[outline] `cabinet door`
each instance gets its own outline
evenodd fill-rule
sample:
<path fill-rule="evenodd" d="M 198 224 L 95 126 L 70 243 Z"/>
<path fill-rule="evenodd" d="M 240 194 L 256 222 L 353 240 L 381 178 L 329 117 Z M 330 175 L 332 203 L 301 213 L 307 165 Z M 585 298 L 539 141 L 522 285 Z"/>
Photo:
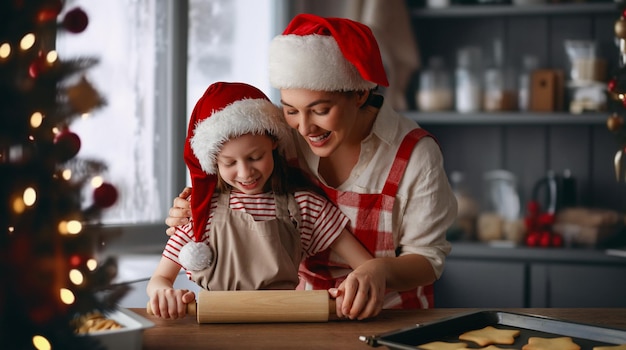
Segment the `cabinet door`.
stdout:
<path fill-rule="evenodd" d="M 435 307 L 472 307 L 485 308 L 524 307 L 525 295 L 526 267 L 524 263 L 513 263 L 493 261 L 476 261 L 460 259 L 448 259 L 443 275 L 434 285 L 435 293 Z"/>
<path fill-rule="evenodd" d="M 624 290 L 624 281 L 626 281 L 626 266 L 614 266 L 598 265 L 594 266 L 573 264 L 552 264 L 546 267 L 546 276 L 544 288 L 546 303 L 545 307 L 626 307 L 626 290 Z M 532 280 L 533 286 L 537 280 L 533 276 Z"/>

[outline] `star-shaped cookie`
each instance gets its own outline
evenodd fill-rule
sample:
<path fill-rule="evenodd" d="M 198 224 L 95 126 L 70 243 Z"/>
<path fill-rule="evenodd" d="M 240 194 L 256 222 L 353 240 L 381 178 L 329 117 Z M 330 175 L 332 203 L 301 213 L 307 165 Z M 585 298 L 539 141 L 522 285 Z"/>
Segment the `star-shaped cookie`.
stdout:
<path fill-rule="evenodd" d="M 607 346 L 598 346 L 593 348 L 592 350 L 626 350 L 626 344 L 621 344 L 623 345 Z"/>
<path fill-rule="evenodd" d="M 484 328 L 463 333 L 459 337 L 460 340 L 472 341 L 481 346 L 484 346 L 494 344 L 505 344 L 509 345 L 515 342 L 515 337 L 519 336 L 520 332 L 519 330 L 511 330 L 499 329 L 492 326 L 486 326 Z"/>
<path fill-rule="evenodd" d="M 544 338 L 540 337 L 530 337 L 527 344 L 522 347 L 522 350 L 580 350 L 580 346 L 573 342 L 571 337 Z"/>
<path fill-rule="evenodd" d="M 452 343 L 439 341 L 435 341 L 417 346 L 418 349 L 429 350 L 459 350 L 464 349 L 468 346 L 466 345 L 468 344 L 459 342 L 457 343 Z"/>

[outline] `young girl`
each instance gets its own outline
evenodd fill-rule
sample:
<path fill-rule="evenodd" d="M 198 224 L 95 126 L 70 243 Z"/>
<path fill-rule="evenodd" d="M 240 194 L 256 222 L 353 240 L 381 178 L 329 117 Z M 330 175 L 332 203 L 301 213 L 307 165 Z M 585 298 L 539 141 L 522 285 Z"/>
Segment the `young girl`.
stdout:
<path fill-rule="evenodd" d="M 185 316 L 185 304 L 195 299 L 192 291 L 174 289 L 173 284 L 181 267 L 185 268 L 189 276 L 204 289 L 215 290 L 294 289 L 299 284 L 298 267 L 304 256 L 312 256 L 329 247 L 354 269 L 372 257 L 346 228 L 349 220 L 322 195 L 304 189 L 304 177 L 287 167 L 282 155 L 289 142 L 289 128 L 283 119 L 281 110 L 276 106 L 259 90 L 247 84 L 219 82 L 211 85 L 197 103 L 190 120 L 184 156 L 191 175 L 193 189 L 191 195 L 192 223 L 177 228 L 165 247 L 162 258 L 147 287 L 147 291 L 154 314 L 164 318 L 176 318 Z"/>

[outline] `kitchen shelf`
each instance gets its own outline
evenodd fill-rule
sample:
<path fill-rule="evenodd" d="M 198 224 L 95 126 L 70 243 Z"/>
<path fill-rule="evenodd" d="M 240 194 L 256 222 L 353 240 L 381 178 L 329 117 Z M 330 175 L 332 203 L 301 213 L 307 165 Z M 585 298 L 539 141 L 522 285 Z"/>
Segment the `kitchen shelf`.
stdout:
<path fill-rule="evenodd" d="M 467 114 L 461 114 L 453 111 L 445 112 L 429 112 L 407 111 L 403 114 L 413 120 L 421 124 L 438 125 L 601 125 L 605 124 L 610 112 L 598 112 L 578 114 L 562 113 L 540 113 L 536 112 L 532 113 L 518 112 L 483 112 Z"/>
<path fill-rule="evenodd" d="M 512 5 L 508 4 L 492 5 L 454 5 L 444 8 L 436 8 L 428 9 L 424 8 L 414 9 L 411 15 L 415 18 L 435 18 L 458 17 L 480 17 L 503 16 L 509 16 L 514 17 L 536 15 L 546 16 L 567 15 L 575 15 L 580 14 L 584 15 L 597 14 L 617 14 L 618 7 L 616 3 L 611 2 L 609 3 L 585 3 L 561 4 Z"/>

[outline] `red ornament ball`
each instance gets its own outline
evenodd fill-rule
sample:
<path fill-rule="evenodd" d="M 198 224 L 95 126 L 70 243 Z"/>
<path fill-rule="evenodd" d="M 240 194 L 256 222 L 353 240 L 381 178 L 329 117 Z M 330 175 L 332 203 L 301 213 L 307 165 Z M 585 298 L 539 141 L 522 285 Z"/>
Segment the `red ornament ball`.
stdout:
<path fill-rule="evenodd" d="M 607 90 L 610 92 L 614 92 L 615 88 L 616 88 L 617 84 L 616 78 L 613 78 L 608 82 L 607 86 Z"/>
<path fill-rule="evenodd" d="M 563 246 L 564 243 L 562 235 L 557 233 L 553 233 L 551 240 L 551 245 L 554 247 L 559 247 Z"/>
<path fill-rule="evenodd" d="M 55 152 L 59 160 L 66 161 L 73 158 L 79 152 L 81 145 L 80 137 L 66 128 L 56 135 L 54 139 L 55 148 Z"/>
<path fill-rule="evenodd" d="M 34 79 L 38 77 L 41 73 L 43 73 L 48 70 L 51 66 L 51 65 L 47 60 L 43 52 L 39 52 L 38 56 L 33 61 L 29 66 L 29 70 L 28 72 L 30 77 Z"/>
<path fill-rule="evenodd" d="M 89 20 L 87 15 L 81 8 L 77 7 L 67 12 L 63 19 L 62 24 L 64 28 L 70 32 L 75 33 L 79 33 L 85 30 L 88 24 Z"/>
<path fill-rule="evenodd" d="M 532 231 L 527 234 L 525 241 L 526 245 L 530 247 L 535 247 L 539 245 L 539 241 L 541 236 L 541 233 L 537 231 Z"/>
<path fill-rule="evenodd" d="M 529 214 L 531 214 L 533 217 L 539 214 L 540 210 L 540 206 L 538 202 L 532 200 L 527 203 L 527 207 Z"/>
<path fill-rule="evenodd" d="M 117 201 L 118 195 L 117 189 L 112 185 L 108 183 L 104 183 L 95 189 L 93 193 L 93 200 L 95 205 L 101 208 L 107 208 L 112 206 Z"/>
<path fill-rule="evenodd" d="M 54 19 L 58 16 L 61 11 L 63 7 L 63 2 L 60 0 L 52 0 L 54 1 L 49 1 L 41 7 L 37 14 L 37 21 L 41 23 L 47 22 Z"/>
<path fill-rule="evenodd" d="M 71 266 L 74 267 L 78 267 L 81 263 L 82 260 L 80 256 L 76 254 L 75 254 L 71 256 L 69 261 Z"/>
<path fill-rule="evenodd" d="M 539 242 L 538 242 L 540 247 L 550 247 L 552 244 L 552 233 L 549 231 L 542 231 L 540 234 L 539 238 Z"/>

